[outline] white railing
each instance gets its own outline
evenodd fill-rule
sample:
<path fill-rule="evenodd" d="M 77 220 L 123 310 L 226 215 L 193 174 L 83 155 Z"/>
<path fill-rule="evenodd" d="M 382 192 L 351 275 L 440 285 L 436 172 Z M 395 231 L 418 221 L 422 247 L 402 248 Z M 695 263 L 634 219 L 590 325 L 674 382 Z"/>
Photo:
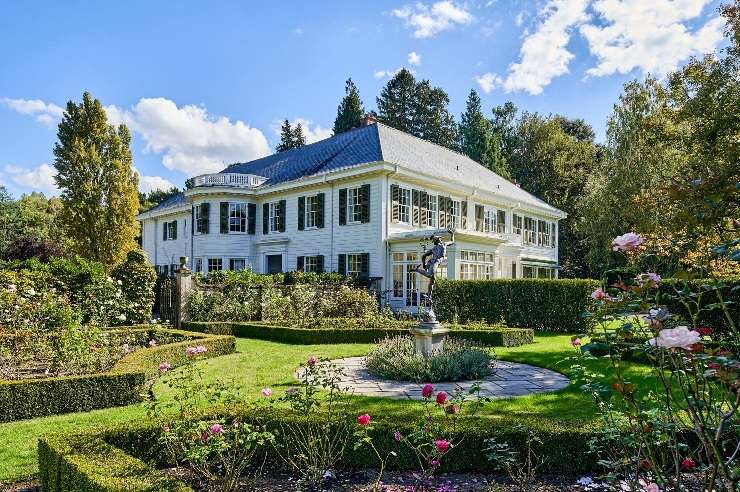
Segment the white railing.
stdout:
<path fill-rule="evenodd" d="M 230 173 L 216 173 L 214 174 L 207 174 L 198 176 L 194 178 L 194 183 L 195 187 L 208 186 L 224 186 L 244 188 L 254 188 L 263 184 L 267 178 L 260 176 L 250 174 Z"/>

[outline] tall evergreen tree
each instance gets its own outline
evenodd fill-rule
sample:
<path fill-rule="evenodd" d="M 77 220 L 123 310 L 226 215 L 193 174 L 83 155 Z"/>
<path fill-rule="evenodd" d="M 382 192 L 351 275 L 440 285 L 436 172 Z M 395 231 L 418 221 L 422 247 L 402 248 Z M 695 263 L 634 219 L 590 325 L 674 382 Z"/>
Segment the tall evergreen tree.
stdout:
<path fill-rule="evenodd" d="M 346 82 L 345 87 L 345 94 L 337 110 L 337 115 L 334 124 L 333 131 L 335 135 L 352 129 L 359 126 L 365 113 L 358 89 L 350 77 Z"/>
<path fill-rule="evenodd" d="M 378 120 L 381 122 L 404 132 L 413 133 L 416 92 L 416 81 L 412 73 L 408 70 L 403 68 L 391 78 L 383 88 L 380 95 L 376 100 L 378 109 Z"/>
<path fill-rule="evenodd" d="M 411 133 L 419 137 L 446 147 L 455 149 L 457 145 L 457 130 L 454 118 L 447 108 L 449 101 L 449 95 L 439 87 L 433 87 L 427 79 L 416 84 L 415 95 L 413 102 L 413 120 Z"/>
<path fill-rule="evenodd" d="M 280 141 L 276 148 L 276 152 L 280 152 L 288 150 L 294 148 L 294 133 L 290 123 L 288 119 L 285 119 L 281 127 Z"/>
<path fill-rule="evenodd" d="M 481 108 L 481 101 L 477 92 L 472 88 L 467 99 L 465 112 L 461 116 L 459 127 L 459 140 L 460 150 L 472 159 L 484 165 L 488 164 L 486 162 L 492 142 L 492 124 L 483 114 Z"/>
<path fill-rule="evenodd" d="M 306 144 L 306 139 L 300 122 L 298 122 L 295 127 L 293 131 L 293 143 L 292 141 L 293 147 L 291 148 L 297 148 L 302 146 Z"/>
<path fill-rule="evenodd" d="M 108 123 L 106 112 L 100 102 L 85 91 L 79 105 L 70 100 L 58 128 L 58 140 L 54 148 L 56 173 L 55 181 L 61 192 L 60 196 L 63 206 L 60 212 L 60 220 L 72 251 L 86 258 L 99 261 L 111 268 L 124 259 L 126 254 L 135 247 L 139 225 L 135 217 L 139 206 L 137 186 L 138 176 L 132 165 L 132 155 L 129 147 L 131 138 L 126 125 L 120 125 L 116 128 Z"/>

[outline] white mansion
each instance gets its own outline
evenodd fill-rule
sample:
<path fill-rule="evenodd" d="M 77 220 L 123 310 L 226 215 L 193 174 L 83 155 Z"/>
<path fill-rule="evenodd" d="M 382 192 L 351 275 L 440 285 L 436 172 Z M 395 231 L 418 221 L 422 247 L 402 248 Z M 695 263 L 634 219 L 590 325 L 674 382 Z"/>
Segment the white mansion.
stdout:
<path fill-rule="evenodd" d="M 251 268 L 260 274 L 293 270 L 314 271 L 335 271 L 348 275 L 374 277 L 394 307 L 418 305 L 419 276 L 412 273 L 426 247 L 430 246 L 429 234 L 450 228 L 455 231 L 455 244 L 448 249 L 447 263 L 440 273 L 451 279 L 477 279 L 557 276 L 558 256 L 558 222 L 565 214 L 461 154 L 367 119 L 364 126 L 294 150 L 282 152 L 246 163 L 233 164 L 221 172 L 195 177 L 194 187 L 137 216 L 142 224 L 142 246 L 160 274 L 177 269 L 181 255 L 190 257 L 190 269 L 206 274 L 214 270 Z"/>

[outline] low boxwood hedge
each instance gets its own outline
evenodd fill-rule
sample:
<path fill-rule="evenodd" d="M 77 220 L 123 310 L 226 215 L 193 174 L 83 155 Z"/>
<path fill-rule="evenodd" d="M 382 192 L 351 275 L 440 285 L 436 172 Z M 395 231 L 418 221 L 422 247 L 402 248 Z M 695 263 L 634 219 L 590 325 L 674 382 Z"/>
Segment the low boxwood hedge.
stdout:
<path fill-rule="evenodd" d="M 0 380 L 0 423 L 58 414 L 127 405 L 141 401 L 147 380 L 156 373 L 160 362 L 167 361 L 174 367 L 182 364 L 186 361 L 185 348 L 195 343 L 208 347 L 208 352 L 204 355 L 211 357 L 232 353 L 235 348 L 234 336 L 166 329 L 157 329 L 169 334 L 185 336 L 194 340 L 189 340 L 136 350 L 120 359 L 110 371 L 96 374 L 39 378 L 20 380 Z M 132 331 L 152 331 L 151 327 L 145 328 L 133 328 Z"/>
<path fill-rule="evenodd" d="M 435 308 L 437 316 L 444 321 L 466 322 L 483 320 L 489 323 L 496 323 L 502 320 L 509 326 L 525 326 L 533 329 L 569 333 L 587 332 L 587 320 L 582 315 L 588 308 L 591 301 L 590 294 L 600 285 L 599 281 L 583 279 L 498 279 L 496 280 L 440 280 L 435 287 Z"/>
<path fill-rule="evenodd" d="M 185 483 L 172 479 L 155 467 L 169 466 L 158 437 L 164 422 L 150 421 L 136 421 L 77 433 L 45 435 L 39 442 L 38 452 L 40 480 L 44 491 L 116 491 L 191 490 Z M 485 440 L 491 437 L 507 442 L 515 449 L 523 451 L 527 431 L 532 429 L 543 442 L 534 452 L 547 459 L 539 472 L 554 473 L 581 473 L 596 469 L 596 460 L 589 452 L 587 442 L 596 428 L 594 424 L 574 425 L 574 422 L 563 422 L 530 418 L 506 418 L 472 417 L 459 420 L 454 430 L 445 436 L 455 442 L 463 438 L 462 444 L 453 450 L 443 462 L 442 471 L 491 471 L 491 466 L 486 457 Z M 399 455 L 390 465 L 398 469 L 414 469 L 417 463 L 412 451 L 393 440 L 395 430 L 407 435 L 414 430 L 415 416 L 407 412 L 403 415 L 389 415 L 375 419 L 372 431 L 374 442 L 383 456 L 392 449 Z M 284 411 L 273 411 L 259 414 L 260 424 L 277 431 L 283 426 L 304 426 L 313 418 Z M 346 469 L 367 469 L 378 466 L 374 454 L 365 447 L 354 451 L 352 443 L 348 443 L 339 466 Z M 272 450 L 268 449 L 265 457 L 271 465 L 266 470 L 281 468 L 281 463 Z M 240 409 L 232 410 L 231 415 L 241 414 L 248 421 L 254 414 Z"/>
<path fill-rule="evenodd" d="M 408 328 L 358 328 L 350 321 L 347 328 L 309 329 L 274 325 L 262 322 L 184 322 L 183 327 L 188 330 L 205 333 L 233 335 L 237 337 L 265 340 L 293 344 L 374 343 L 386 337 L 404 334 L 408 334 Z M 480 329 L 471 330 L 465 329 L 463 325 L 447 325 L 451 330 L 450 336 L 478 342 L 486 345 L 512 347 L 534 342 L 534 333 L 532 329 L 518 328 L 496 328 L 488 330 Z M 415 322 L 407 322 L 409 327 Z"/>

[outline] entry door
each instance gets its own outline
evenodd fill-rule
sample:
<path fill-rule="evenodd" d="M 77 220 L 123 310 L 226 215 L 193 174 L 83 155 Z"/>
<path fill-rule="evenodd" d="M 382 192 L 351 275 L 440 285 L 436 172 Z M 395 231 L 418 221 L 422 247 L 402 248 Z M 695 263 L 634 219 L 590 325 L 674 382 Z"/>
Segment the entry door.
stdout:
<path fill-rule="evenodd" d="M 392 253 L 393 283 L 393 297 L 402 300 L 403 305 L 410 307 L 418 306 L 420 302 L 421 293 L 428 289 L 428 280 L 415 272 L 416 267 L 420 264 L 420 255 L 415 252 L 408 252 L 404 253 Z"/>
<path fill-rule="evenodd" d="M 268 274 L 282 273 L 283 269 L 283 254 L 271 254 L 266 256 L 266 269 Z"/>

